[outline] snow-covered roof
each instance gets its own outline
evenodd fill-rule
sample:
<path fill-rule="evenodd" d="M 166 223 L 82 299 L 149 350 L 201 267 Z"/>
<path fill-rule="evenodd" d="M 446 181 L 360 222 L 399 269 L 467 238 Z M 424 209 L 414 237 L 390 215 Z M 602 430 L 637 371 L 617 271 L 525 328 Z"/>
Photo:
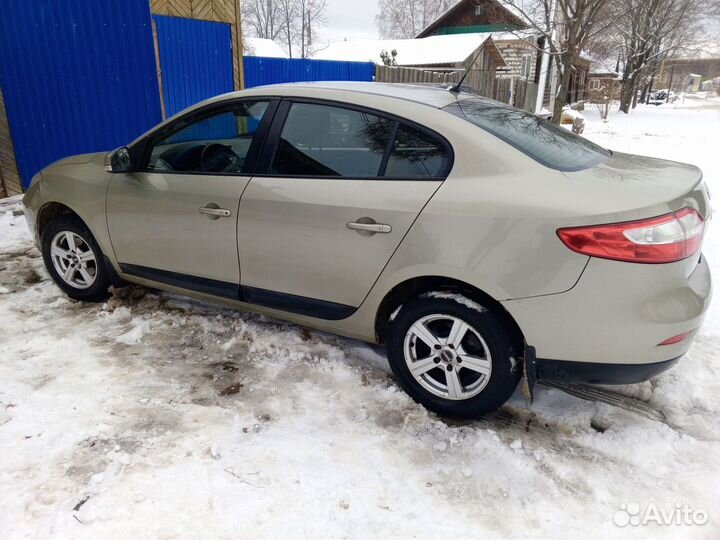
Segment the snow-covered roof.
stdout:
<path fill-rule="evenodd" d="M 440 35 L 417 39 L 377 40 L 349 40 L 332 43 L 326 48 L 313 55 L 313 59 L 356 61 L 367 61 L 382 64 L 380 54 L 384 50 L 390 53 L 394 49 L 398 53 L 396 59 L 399 66 L 426 66 L 457 63 L 464 62 L 484 42 L 493 34 L 490 33 Z"/>
<path fill-rule="evenodd" d="M 245 55 L 248 56 L 252 56 L 278 58 L 288 58 L 288 56 L 278 44 L 269 39 L 248 37 L 243 39 L 247 49 Z"/>
<path fill-rule="evenodd" d="M 525 30 L 519 29 L 513 31 L 493 32 L 492 35 L 493 39 L 496 43 L 501 42 L 535 39 L 540 36 L 539 32 L 529 29 Z"/>

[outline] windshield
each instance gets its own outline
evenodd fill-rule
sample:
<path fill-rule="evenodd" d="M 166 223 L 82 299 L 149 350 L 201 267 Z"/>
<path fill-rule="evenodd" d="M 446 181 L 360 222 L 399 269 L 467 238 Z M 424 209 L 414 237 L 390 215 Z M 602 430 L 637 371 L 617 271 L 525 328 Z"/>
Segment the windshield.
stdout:
<path fill-rule="evenodd" d="M 592 167 L 606 160 L 610 155 L 609 151 L 587 140 L 532 114 L 495 101 L 478 97 L 473 97 L 447 105 L 443 110 L 466 120 L 496 136 L 545 166 L 562 171 L 576 171 Z"/>

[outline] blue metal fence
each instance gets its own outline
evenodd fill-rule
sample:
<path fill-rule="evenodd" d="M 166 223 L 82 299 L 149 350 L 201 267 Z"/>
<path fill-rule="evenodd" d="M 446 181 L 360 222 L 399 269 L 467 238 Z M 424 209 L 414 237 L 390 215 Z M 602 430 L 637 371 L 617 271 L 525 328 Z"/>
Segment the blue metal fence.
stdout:
<path fill-rule="evenodd" d="M 285 59 L 258 57 L 244 57 L 244 70 L 245 84 L 247 88 L 270 84 L 292 82 L 323 81 L 364 81 L 369 82 L 373 80 L 375 65 L 369 62 L 352 62 L 303 59 Z"/>
<path fill-rule="evenodd" d="M 154 15 L 157 29 L 159 52 L 162 77 L 162 87 L 166 116 L 170 116 L 205 99 L 234 90 L 230 24 Z"/>
<path fill-rule="evenodd" d="M 145 0 L 3 0 L 0 21 L 0 78 L 19 171 L 24 188 L 39 169 L 66 155 L 110 149 L 129 142 L 161 119 L 159 92 L 156 72 L 149 2 Z"/>

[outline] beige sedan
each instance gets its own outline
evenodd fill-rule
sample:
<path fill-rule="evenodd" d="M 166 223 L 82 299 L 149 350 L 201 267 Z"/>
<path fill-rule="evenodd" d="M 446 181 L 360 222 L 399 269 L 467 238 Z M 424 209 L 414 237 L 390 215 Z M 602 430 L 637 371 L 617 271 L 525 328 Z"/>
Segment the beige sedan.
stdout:
<path fill-rule="evenodd" d="M 670 368 L 688 349 L 708 307 L 712 279 L 700 250 L 710 206 L 700 171 L 691 165 L 610 152 L 522 111 L 471 94 L 432 87 L 362 83 L 317 83 L 265 87 L 219 96 L 176 115 L 129 144 L 110 153 L 75 156 L 53 164 L 38 174 L 24 198 L 27 220 L 53 279 L 73 299 L 95 301 L 107 298 L 109 286 L 132 282 L 185 294 L 387 346 L 389 362 L 400 384 L 413 398 L 440 414 L 469 417 L 492 411 L 508 400 L 524 373 L 531 387 L 536 379 L 614 383 L 638 382 Z"/>

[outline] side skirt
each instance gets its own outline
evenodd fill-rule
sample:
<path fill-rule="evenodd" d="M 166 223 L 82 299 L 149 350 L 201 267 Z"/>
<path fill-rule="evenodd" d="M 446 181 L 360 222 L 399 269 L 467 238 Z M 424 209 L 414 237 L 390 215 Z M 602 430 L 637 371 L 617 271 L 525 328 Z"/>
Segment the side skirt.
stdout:
<path fill-rule="evenodd" d="M 121 263 L 120 267 L 123 273 L 156 282 L 201 293 L 242 302 L 275 310 L 327 320 L 340 320 L 351 316 L 358 308 L 337 303 L 251 287 L 244 287 L 237 284 L 141 266 Z"/>
<path fill-rule="evenodd" d="M 120 263 L 120 267 L 123 273 L 139 277 L 148 280 L 166 284 L 172 286 L 220 297 L 235 300 L 239 300 L 239 285 L 231 283 L 210 279 L 197 277 L 179 273 L 130 264 Z"/>

